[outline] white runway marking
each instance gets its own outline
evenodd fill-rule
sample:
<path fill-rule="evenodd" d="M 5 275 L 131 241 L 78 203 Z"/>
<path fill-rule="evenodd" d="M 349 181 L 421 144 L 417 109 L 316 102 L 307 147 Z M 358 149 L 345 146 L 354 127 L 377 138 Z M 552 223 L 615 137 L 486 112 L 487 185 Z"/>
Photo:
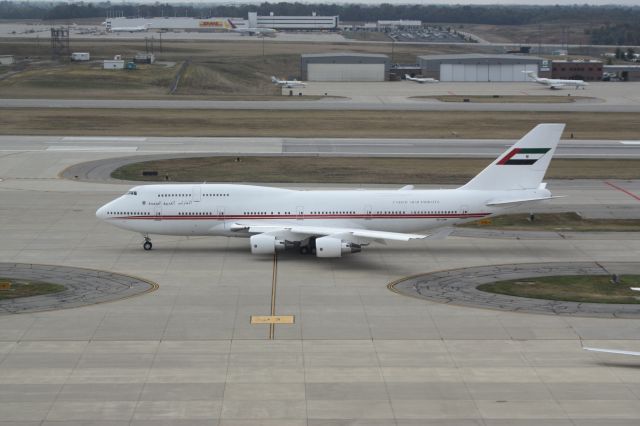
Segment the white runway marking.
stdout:
<path fill-rule="evenodd" d="M 138 150 L 138 147 L 133 146 L 133 147 L 96 146 L 51 146 L 47 148 L 46 147 L 46 151 L 72 151 L 95 152 L 134 152 Z"/>
<path fill-rule="evenodd" d="M 116 141 L 120 142 L 124 141 L 133 142 L 143 142 L 148 139 L 145 137 L 78 137 L 72 136 L 74 137 L 63 137 L 62 140 L 67 142 L 76 141 Z"/>

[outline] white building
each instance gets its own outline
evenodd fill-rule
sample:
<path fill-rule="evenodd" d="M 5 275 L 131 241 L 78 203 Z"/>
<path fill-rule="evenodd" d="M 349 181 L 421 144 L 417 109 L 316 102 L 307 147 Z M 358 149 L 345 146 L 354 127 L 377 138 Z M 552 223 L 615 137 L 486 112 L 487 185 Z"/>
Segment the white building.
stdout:
<path fill-rule="evenodd" d="M 73 52 L 71 55 L 71 61 L 89 61 L 90 59 L 90 53 L 86 52 Z"/>
<path fill-rule="evenodd" d="M 15 63 L 15 60 L 13 55 L 0 55 L 0 65 L 11 65 Z"/>
<path fill-rule="evenodd" d="M 279 30 L 337 30 L 339 23 L 339 16 L 318 16 L 314 13 L 310 16 L 276 16 L 272 14 L 268 16 L 258 16 L 256 12 L 249 12 L 248 17 L 248 23 L 249 27 L 266 28 L 271 28 Z"/>
<path fill-rule="evenodd" d="M 124 69 L 125 60 L 118 60 L 114 59 L 112 60 L 104 60 L 103 65 L 103 69 Z"/>

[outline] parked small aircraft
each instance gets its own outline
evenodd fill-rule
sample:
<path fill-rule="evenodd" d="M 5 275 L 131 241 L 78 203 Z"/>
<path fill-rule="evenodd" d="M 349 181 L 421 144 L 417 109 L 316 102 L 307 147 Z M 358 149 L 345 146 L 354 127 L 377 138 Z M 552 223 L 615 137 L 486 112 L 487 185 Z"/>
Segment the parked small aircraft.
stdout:
<path fill-rule="evenodd" d="M 585 89 L 589 84 L 582 80 L 572 80 L 556 79 L 542 78 L 538 77 L 535 72 L 526 72 L 530 79 L 536 83 L 545 85 L 550 87 L 550 89 L 559 89 L 572 86 L 576 88 L 576 90 L 579 88 Z"/>
<path fill-rule="evenodd" d="M 409 74 L 405 74 L 405 79 L 409 81 L 412 81 L 423 84 L 426 83 L 435 83 L 439 82 L 439 80 L 431 78 L 429 78 L 411 77 Z"/>
<path fill-rule="evenodd" d="M 272 83 L 273 83 L 279 86 L 287 88 L 295 88 L 306 87 L 306 83 L 296 80 L 281 80 L 277 79 L 274 75 L 271 78 Z"/>

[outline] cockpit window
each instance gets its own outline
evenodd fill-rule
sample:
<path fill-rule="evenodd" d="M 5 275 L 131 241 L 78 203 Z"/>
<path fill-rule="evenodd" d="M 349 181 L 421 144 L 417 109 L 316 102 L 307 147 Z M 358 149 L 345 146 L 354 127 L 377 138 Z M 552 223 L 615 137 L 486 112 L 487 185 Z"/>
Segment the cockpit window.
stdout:
<path fill-rule="evenodd" d="M 129 192 L 126 194 L 131 195 L 137 196 L 137 191 L 127 191 Z"/>

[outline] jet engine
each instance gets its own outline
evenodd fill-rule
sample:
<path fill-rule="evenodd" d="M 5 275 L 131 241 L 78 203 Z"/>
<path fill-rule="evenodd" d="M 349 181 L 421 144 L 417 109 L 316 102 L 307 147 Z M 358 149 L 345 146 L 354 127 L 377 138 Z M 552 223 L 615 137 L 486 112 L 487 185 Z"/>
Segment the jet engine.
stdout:
<path fill-rule="evenodd" d="M 332 237 L 322 237 L 315 240 L 316 253 L 317 257 L 341 257 L 343 253 L 353 253 L 361 251 L 361 246 L 350 242 L 343 242 L 341 239 Z"/>
<path fill-rule="evenodd" d="M 285 241 L 279 239 L 272 235 L 262 234 L 250 236 L 250 240 L 251 250 L 252 254 L 273 254 L 277 251 L 284 250 L 285 246 Z"/>

